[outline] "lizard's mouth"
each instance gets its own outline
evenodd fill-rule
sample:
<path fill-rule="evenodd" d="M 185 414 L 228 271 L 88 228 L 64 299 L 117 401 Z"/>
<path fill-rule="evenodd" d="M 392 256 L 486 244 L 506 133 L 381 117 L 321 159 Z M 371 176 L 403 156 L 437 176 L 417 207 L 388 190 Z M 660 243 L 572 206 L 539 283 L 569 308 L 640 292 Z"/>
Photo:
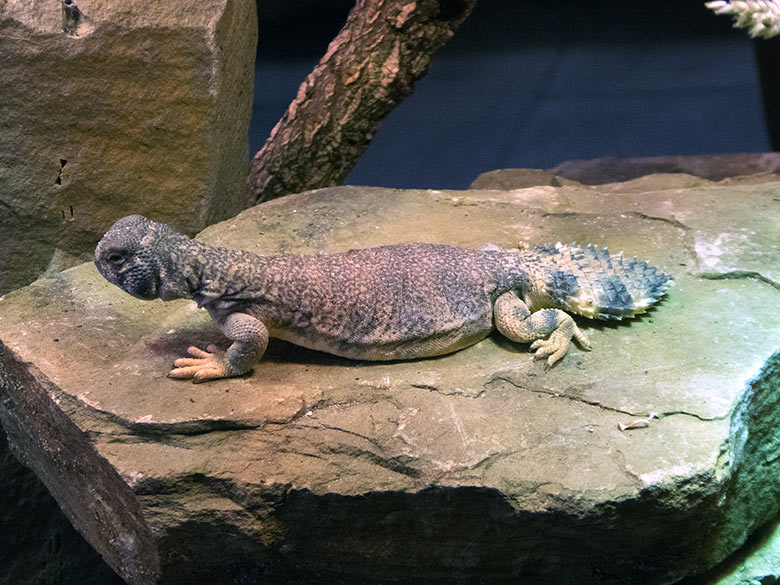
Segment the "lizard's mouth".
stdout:
<path fill-rule="evenodd" d="M 158 298 L 158 294 L 160 290 L 160 284 L 159 277 L 155 275 L 155 278 L 142 281 L 142 282 L 130 287 L 120 284 L 120 287 L 134 297 L 143 300 L 153 300 Z"/>

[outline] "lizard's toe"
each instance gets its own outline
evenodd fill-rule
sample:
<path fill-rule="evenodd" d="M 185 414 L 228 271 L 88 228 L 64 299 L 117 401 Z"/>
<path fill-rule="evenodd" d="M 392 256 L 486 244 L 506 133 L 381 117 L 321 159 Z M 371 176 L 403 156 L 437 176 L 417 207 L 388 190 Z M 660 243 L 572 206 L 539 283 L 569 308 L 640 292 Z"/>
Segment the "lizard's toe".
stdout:
<path fill-rule="evenodd" d="M 224 365 L 220 364 L 214 367 L 201 368 L 193 377 L 193 382 L 198 383 L 216 379 L 230 377 Z"/>
<path fill-rule="evenodd" d="M 573 333 L 574 338 L 583 350 L 591 351 L 592 347 L 587 336 L 575 325 Z"/>
<path fill-rule="evenodd" d="M 547 367 L 551 367 L 557 362 L 564 357 L 568 349 L 569 344 L 569 340 L 563 337 L 553 335 L 546 339 L 538 339 L 531 344 L 530 349 L 535 352 L 534 359 L 542 359 L 547 358 Z"/>
<path fill-rule="evenodd" d="M 179 379 L 193 379 L 195 383 L 226 377 L 229 375 L 225 364 L 224 353 L 212 344 L 207 347 L 207 351 L 202 350 L 194 346 L 189 347 L 187 351 L 192 357 L 177 358 L 174 362 L 175 368 L 170 371 L 168 377 Z"/>
<path fill-rule="evenodd" d="M 194 379 L 198 377 L 199 372 L 210 369 L 207 364 L 190 365 L 186 366 L 181 365 L 180 360 L 176 360 L 175 365 L 178 365 L 179 367 L 174 368 L 168 373 L 168 377 L 179 379 L 188 379 L 192 378 Z"/>
<path fill-rule="evenodd" d="M 215 354 L 219 354 L 220 352 L 216 345 L 210 343 L 205 351 L 195 346 L 191 346 L 187 348 L 187 353 L 195 358 L 204 359 L 209 359 L 213 358 Z M 184 360 L 191 359 L 192 358 L 179 358 L 176 362 Z"/>

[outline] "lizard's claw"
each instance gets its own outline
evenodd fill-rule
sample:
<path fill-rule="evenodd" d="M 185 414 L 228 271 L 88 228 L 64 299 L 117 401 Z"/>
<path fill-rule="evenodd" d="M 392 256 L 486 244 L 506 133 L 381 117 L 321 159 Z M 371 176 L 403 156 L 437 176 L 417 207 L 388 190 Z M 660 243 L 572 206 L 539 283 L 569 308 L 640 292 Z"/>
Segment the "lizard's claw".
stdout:
<path fill-rule="evenodd" d="M 180 379 L 187 379 L 192 378 L 195 383 L 222 378 L 229 377 L 225 359 L 225 353 L 217 348 L 214 344 L 210 344 L 205 351 L 197 347 L 191 345 L 187 350 L 188 354 L 194 357 L 185 357 L 176 359 L 174 363 L 175 368 L 169 372 L 168 377 Z"/>

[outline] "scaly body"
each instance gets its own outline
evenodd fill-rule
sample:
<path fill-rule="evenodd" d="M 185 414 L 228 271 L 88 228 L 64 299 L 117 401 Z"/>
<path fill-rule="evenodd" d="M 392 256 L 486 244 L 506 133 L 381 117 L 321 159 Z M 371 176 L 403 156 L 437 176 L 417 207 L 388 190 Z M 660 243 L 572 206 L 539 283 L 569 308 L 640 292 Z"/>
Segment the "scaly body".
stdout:
<path fill-rule="evenodd" d="M 302 346 L 354 359 L 375 360 L 411 359 L 445 354 L 467 347 L 486 337 L 495 328 L 515 342 L 531 342 L 538 358 L 546 358 L 550 366 L 564 356 L 572 336 L 586 349 L 589 342 L 566 311 L 597 319 L 618 319 L 642 313 L 662 296 L 672 280 L 647 263 L 589 247 L 540 247 L 522 252 L 489 245 L 477 250 L 420 243 L 401 244 L 330 254 L 262 256 L 243 251 L 213 247 L 182 235 L 168 226 L 136 215 L 119 220 L 106 234 L 96 249 L 96 266 L 107 279 L 130 294 L 146 300 L 192 298 L 212 316 L 232 343 L 225 353 L 210 345 L 207 351 L 191 346 L 190 357 L 177 359 L 170 375 L 199 381 L 244 374 L 263 356 L 269 337 L 278 337 Z"/>

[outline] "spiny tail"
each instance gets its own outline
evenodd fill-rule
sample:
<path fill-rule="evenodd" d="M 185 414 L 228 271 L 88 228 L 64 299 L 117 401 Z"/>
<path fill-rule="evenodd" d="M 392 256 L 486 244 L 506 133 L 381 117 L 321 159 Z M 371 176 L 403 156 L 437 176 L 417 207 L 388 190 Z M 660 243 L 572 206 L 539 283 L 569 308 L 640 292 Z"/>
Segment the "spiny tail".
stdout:
<path fill-rule="evenodd" d="M 643 313 L 661 298 L 673 282 L 672 278 L 646 262 L 633 258 L 625 258 L 622 253 L 610 254 L 607 250 L 590 246 L 580 247 L 573 244 L 568 246 L 559 243 L 554 246 L 537 247 L 532 251 L 541 267 L 540 274 L 546 294 L 551 302 L 561 308 L 586 317 L 608 320 L 627 318 Z"/>

